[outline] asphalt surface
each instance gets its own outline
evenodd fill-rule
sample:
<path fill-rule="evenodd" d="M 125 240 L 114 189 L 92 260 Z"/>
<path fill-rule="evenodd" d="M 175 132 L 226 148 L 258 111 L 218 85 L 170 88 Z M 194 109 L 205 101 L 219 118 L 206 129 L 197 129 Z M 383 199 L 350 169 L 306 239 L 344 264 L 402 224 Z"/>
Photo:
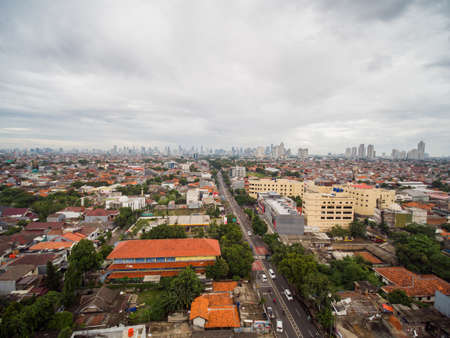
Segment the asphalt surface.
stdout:
<path fill-rule="evenodd" d="M 257 282 L 260 292 L 266 300 L 265 306 L 271 306 L 276 317 L 271 321 L 275 331 L 276 325 L 276 320 L 282 320 L 283 324 L 283 333 L 276 332 L 277 337 L 303 337 L 307 338 L 312 337 L 322 337 L 317 328 L 310 322 L 309 317 L 307 313 L 296 299 L 289 301 L 284 294 L 284 290 L 290 287 L 285 278 L 278 273 L 275 267 L 255 252 L 255 247 L 264 247 L 268 249 L 266 245 L 259 236 L 252 235 L 248 236 L 248 231 L 253 232 L 249 219 L 242 209 L 236 202 L 227 188 L 225 186 L 220 171 L 217 176 L 219 184 L 219 190 L 222 197 L 228 201 L 232 212 L 237 217 L 245 238 L 252 247 L 255 258 L 261 261 L 263 269 L 262 273 L 258 271 Z M 274 270 L 276 278 L 271 280 L 268 270 L 270 268 Z M 262 282 L 261 275 L 263 272 L 267 277 L 267 281 Z"/>

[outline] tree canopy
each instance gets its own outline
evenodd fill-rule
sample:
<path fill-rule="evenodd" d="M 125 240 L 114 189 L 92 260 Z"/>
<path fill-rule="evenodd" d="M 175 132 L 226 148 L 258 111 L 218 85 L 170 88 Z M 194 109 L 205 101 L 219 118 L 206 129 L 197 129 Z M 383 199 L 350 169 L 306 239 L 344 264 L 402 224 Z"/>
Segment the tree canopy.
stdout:
<path fill-rule="evenodd" d="M 161 224 L 151 229 L 150 231 L 146 232 L 141 235 L 141 239 L 157 239 L 178 238 L 185 238 L 187 237 L 184 229 L 182 226 L 174 225 Z"/>

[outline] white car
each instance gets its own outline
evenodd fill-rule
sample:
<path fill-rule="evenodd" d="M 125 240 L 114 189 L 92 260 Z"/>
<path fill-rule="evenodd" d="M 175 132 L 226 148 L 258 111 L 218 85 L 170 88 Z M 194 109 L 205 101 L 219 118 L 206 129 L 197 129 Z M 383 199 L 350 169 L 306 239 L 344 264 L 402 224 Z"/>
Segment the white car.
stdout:
<path fill-rule="evenodd" d="M 252 232 L 250 231 L 248 231 L 248 236 L 251 236 L 252 234 Z"/>
<path fill-rule="evenodd" d="M 284 292 L 285 295 L 288 300 L 291 301 L 293 300 L 293 297 L 291 291 L 289 289 L 285 289 Z"/>
<path fill-rule="evenodd" d="M 283 324 L 281 320 L 277 320 L 276 323 L 276 332 L 282 333 L 283 331 Z"/>
<path fill-rule="evenodd" d="M 267 282 L 267 276 L 264 274 L 262 274 L 261 277 L 262 282 Z"/>
<path fill-rule="evenodd" d="M 276 276 L 273 270 L 271 269 L 268 270 L 268 271 L 271 278 L 274 279 L 276 278 Z"/>

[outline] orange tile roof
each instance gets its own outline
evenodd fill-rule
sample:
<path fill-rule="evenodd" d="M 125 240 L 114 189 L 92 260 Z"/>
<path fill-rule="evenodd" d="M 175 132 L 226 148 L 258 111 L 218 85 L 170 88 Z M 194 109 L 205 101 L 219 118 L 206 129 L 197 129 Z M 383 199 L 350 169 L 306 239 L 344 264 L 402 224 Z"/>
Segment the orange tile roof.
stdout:
<path fill-rule="evenodd" d="M 236 306 L 232 305 L 233 306 L 226 306 L 219 308 L 210 308 L 208 312 L 208 319 L 205 325 L 205 328 L 221 328 L 236 327 L 240 327 L 240 321 L 238 312 Z"/>
<path fill-rule="evenodd" d="M 189 266 L 198 267 L 206 267 L 214 264 L 214 261 L 186 261 L 184 262 L 173 262 L 151 263 L 141 263 L 135 264 L 137 263 L 127 264 L 111 264 L 108 268 L 108 270 L 127 270 L 131 269 L 136 270 L 150 269 L 163 268 L 176 268 Z"/>
<path fill-rule="evenodd" d="M 191 305 L 190 320 L 192 320 L 198 317 L 200 317 L 206 320 L 208 320 L 208 308 L 209 302 L 208 298 L 204 297 L 205 296 L 200 296 L 195 299 Z"/>
<path fill-rule="evenodd" d="M 424 209 L 430 211 L 431 211 L 435 204 L 429 203 L 412 202 L 408 202 L 403 204 L 404 207 L 410 207 Z"/>
<path fill-rule="evenodd" d="M 361 257 L 365 260 L 373 264 L 382 264 L 383 262 L 379 259 L 370 253 L 366 251 L 362 251 L 360 252 L 355 252 L 355 254 Z"/>
<path fill-rule="evenodd" d="M 70 240 L 74 242 L 78 242 L 82 239 L 87 237 L 86 236 L 80 233 L 74 233 L 68 232 L 63 235 L 63 237 Z"/>
<path fill-rule="evenodd" d="M 219 243 L 216 239 L 194 238 L 187 238 L 185 239 L 166 239 L 144 240 L 132 240 L 119 242 L 115 248 L 107 258 L 109 259 L 124 258 L 141 258 L 164 257 L 182 257 L 205 256 L 220 256 L 221 253 Z"/>
<path fill-rule="evenodd" d="M 213 282 L 212 286 L 214 292 L 228 292 L 226 291 L 232 292 L 238 285 L 238 283 L 234 281 L 230 281 L 232 282 Z"/>
<path fill-rule="evenodd" d="M 144 278 L 145 276 L 152 275 L 159 275 L 163 277 L 172 276 L 178 275 L 177 274 L 181 271 L 179 270 L 170 270 L 166 271 L 158 270 L 154 270 L 156 271 L 151 271 L 141 272 L 137 271 L 121 272 L 115 272 L 111 273 L 108 277 L 108 279 L 116 279 L 128 277 L 129 278 Z M 197 270 L 196 268 L 196 272 L 203 273 L 206 271 L 201 269 Z"/>
<path fill-rule="evenodd" d="M 219 328 L 240 327 L 240 320 L 237 308 L 233 303 L 232 297 L 227 293 L 221 293 L 217 294 L 213 293 L 203 295 L 196 298 L 191 305 L 190 321 L 200 316 L 206 320 L 205 328 Z"/>
<path fill-rule="evenodd" d="M 75 243 L 73 242 L 57 242 L 49 241 L 47 242 L 41 242 L 36 244 L 29 248 L 29 250 L 33 251 L 46 250 L 56 250 L 60 249 L 69 248 Z"/>
<path fill-rule="evenodd" d="M 411 297 L 433 296 L 436 290 L 437 290 L 446 295 L 450 295 L 450 284 L 442 279 L 434 275 L 420 275 L 410 271 L 402 267 L 385 267 L 381 268 L 375 268 L 374 270 L 392 283 L 394 285 L 388 285 L 381 288 L 386 292 L 390 292 L 396 289 L 400 289 L 406 292 Z"/>

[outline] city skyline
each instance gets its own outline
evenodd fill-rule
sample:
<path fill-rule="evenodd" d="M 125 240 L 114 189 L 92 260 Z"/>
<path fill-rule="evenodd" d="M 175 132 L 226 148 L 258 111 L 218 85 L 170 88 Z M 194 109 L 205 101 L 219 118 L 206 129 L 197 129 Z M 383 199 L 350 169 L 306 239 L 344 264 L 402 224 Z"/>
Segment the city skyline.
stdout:
<path fill-rule="evenodd" d="M 348 145 L 374 144 L 378 154 L 391 152 L 392 148 L 409 149 L 421 139 L 425 140 L 430 156 L 448 156 L 450 123 L 448 26 L 450 22 L 449 2 L 439 1 L 414 2 L 386 0 L 362 4 L 350 2 L 331 4 L 328 0 L 287 2 L 283 5 L 273 1 L 212 3 L 208 2 L 182 3 L 152 2 L 114 3 L 100 1 L 90 2 L 3 2 L 0 6 L 0 142 L 3 148 L 25 147 L 110 148 L 115 144 L 148 145 L 208 144 L 222 148 L 231 148 L 235 143 L 244 147 L 283 142 L 292 149 L 307 148 L 313 154 L 341 153 Z"/>

